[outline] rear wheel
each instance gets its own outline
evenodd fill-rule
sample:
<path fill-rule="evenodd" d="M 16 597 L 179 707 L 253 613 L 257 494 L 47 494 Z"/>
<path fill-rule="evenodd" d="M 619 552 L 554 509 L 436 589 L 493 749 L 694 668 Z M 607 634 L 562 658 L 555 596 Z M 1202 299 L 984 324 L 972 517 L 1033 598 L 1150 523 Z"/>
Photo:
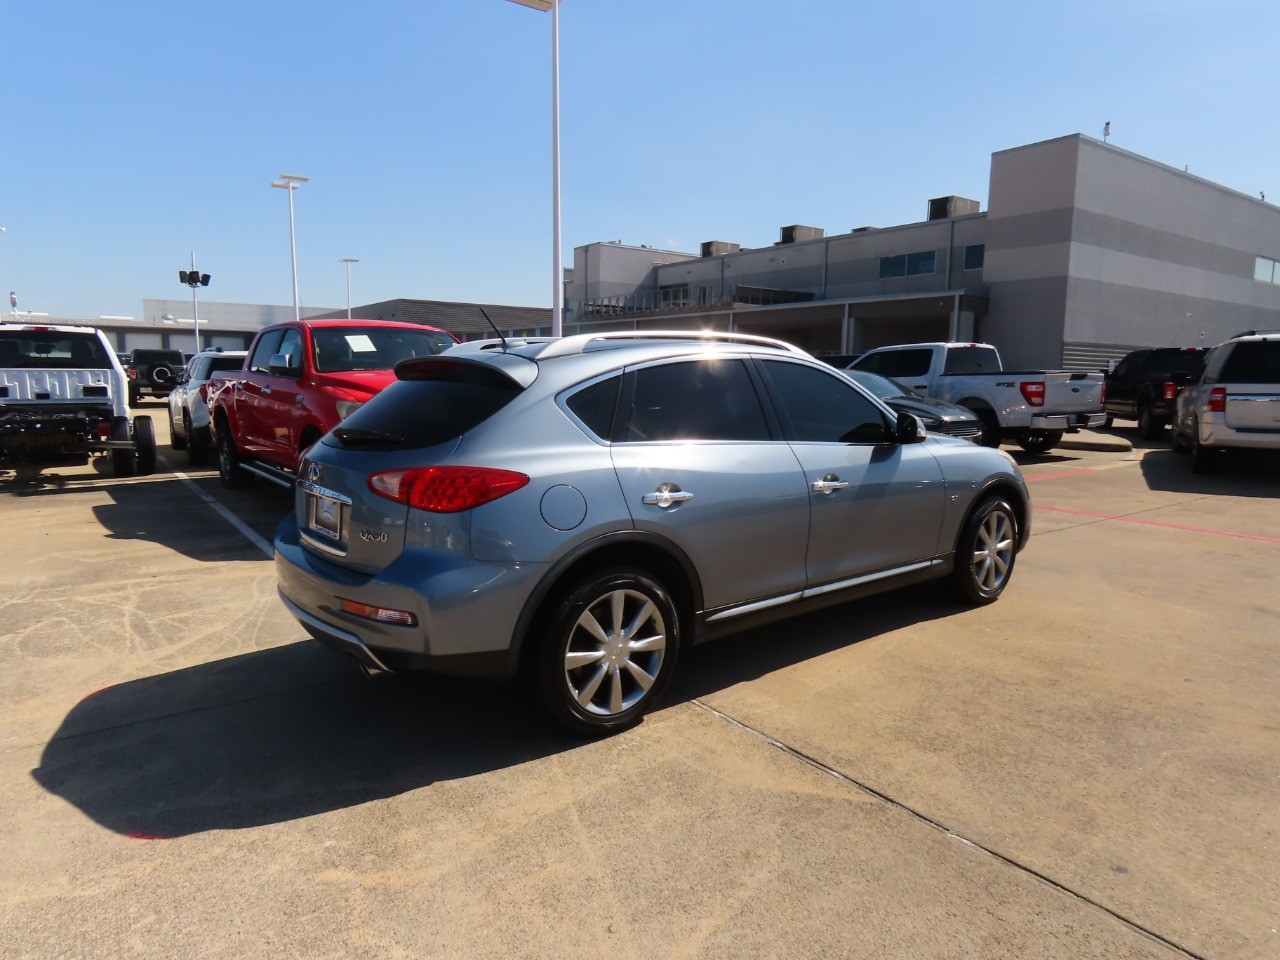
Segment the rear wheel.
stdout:
<path fill-rule="evenodd" d="M 1041 454 L 1048 452 L 1060 442 L 1063 436 L 1064 431 L 1031 431 L 1017 440 L 1019 446 L 1028 453 Z"/>
<path fill-rule="evenodd" d="M 168 414 L 169 418 L 170 437 L 171 439 L 170 445 L 173 450 L 182 450 L 187 448 L 190 433 L 186 418 L 184 413 L 184 433 L 180 436 L 175 428 L 175 423 L 171 407 Z"/>
<path fill-rule="evenodd" d="M 960 597 L 974 604 L 988 604 L 998 599 L 1011 577 L 1016 558 L 1017 530 L 1017 516 L 1009 502 L 1002 497 L 990 497 L 981 503 L 966 523 L 957 544 L 951 583 L 954 590 Z"/>
<path fill-rule="evenodd" d="M 1163 425 L 1152 410 L 1149 403 L 1143 402 L 1139 404 L 1138 415 L 1138 432 L 1140 437 L 1147 440 L 1158 439 L 1163 431 Z"/>
<path fill-rule="evenodd" d="M 148 416 L 140 416 L 134 418 L 133 428 L 136 460 L 136 469 L 139 474 L 146 475 L 154 472 L 157 461 L 157 450 L 152 419 Z"/>
<path fill-rule="evenodd" d="M 135 449 L 130 448 L 119 448 L 110 450 L 114 475 L 118 477 L 125 477 L 132 476 L 135 470 Z M 115 417 L 112 423 L 112 441 L 133 443 L 128 419 L 124 417 Z"/>
<path fill-rule="evenodd" d="M 219 473 L 222 482 L 228 489 L 240 489 L 252 485 L 253 476 L 242 469 L 239 457 L 228 429 L 224 428 L 218 436 L 217 446 Z"/>
<path fill-rule="evenodd" d="M 679 614 L 665 586 L 645 572 L 617 568 L 584 579 L 553 612 L 540 639 L 536 665 L 538 688 L 545 706 L 556 720 L 577 733 L 596 735 L 618 732 L 638 723 L 660 697 L 675 668 L 681 637 Z"/>
<path fill-rule="evenodd" d="M 1190 466 L 1193 473 L 1204 474 L 1212 472 L 1217 464 L 1218 451 L 1203 446 L 1199 439 L 1198 423 L 1192 423 L 1192 430 L 1188 445 L 1190 456 Z"/>
<path fill-rule="evenodd" d="M 188 461 L 193 466 L 206 466 L 209 460 L 210 448 L 206 438 L 197 434 L 192 427 L 189 415 L 184 411 L 183 423 L 188 437 Z"/>

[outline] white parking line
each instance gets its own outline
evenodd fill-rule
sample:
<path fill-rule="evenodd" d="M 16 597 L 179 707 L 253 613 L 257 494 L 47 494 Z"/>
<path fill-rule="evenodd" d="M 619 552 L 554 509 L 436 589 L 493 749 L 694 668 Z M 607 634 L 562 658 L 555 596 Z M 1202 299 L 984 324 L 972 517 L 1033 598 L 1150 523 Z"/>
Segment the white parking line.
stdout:
<path fill-rule="evenodd" d="M 161 455 L 158 459 L 200 499 L 209 506 L 270 559 L 275 555 L 272 544 L 265 540 L 220 502 L 205 492 L 188 476 L 177 469 Z"/>

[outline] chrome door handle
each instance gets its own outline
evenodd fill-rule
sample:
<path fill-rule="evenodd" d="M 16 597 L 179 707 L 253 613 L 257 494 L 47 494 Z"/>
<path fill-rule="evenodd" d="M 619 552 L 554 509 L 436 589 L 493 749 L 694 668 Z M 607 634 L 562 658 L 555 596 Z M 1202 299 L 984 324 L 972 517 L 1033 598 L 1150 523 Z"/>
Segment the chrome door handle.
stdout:
<path fill-rule="evenodd" d="M 272 393 L 272 389 L 270 385 L 263 385 L 261 389 L 261 393 L 265 395 L 269 395 Z"/>
<path fill-rule="evenodd" d="M 812 491 L 829 495 L 837 490 L 848 488 L 849 482 L 840 480 L 837 475 L 828 473 L 823 478 L 812 483 Z"/>
<path fill-rule="evenodd" d="M 656 505 L 663 509 L 668 508 L 674 504 L 687 501 L 693 498 L 694 494 L 690 492 L 680 490 L 677 484 L 663 483 L 658 487 L 656 491 L 642 496 L 642 502 L 647 505 Z"/>

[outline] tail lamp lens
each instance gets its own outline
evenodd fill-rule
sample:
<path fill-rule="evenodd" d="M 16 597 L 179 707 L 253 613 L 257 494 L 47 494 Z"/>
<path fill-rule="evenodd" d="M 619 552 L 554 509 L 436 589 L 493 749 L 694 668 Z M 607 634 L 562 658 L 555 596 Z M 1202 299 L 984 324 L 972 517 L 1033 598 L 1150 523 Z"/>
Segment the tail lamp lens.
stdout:
<path fill-rule="evenodd" d="M 135 369 L 128 369 L 128 375 L 130 380 L 138 380 L 138 371 Z"/>
<path fill-rule="evenodd" d="M 198 391 L 201 401 L 207 403 L 208 399 L 208 385 L 207 383 L 199 385 Z"/>
<path fill-rule="evenodd" d="M 1226 402 L 1226 389 L 1223 387 L 1215 387 L 1211 389 L 1208 398 L 1208 410 L 1211 412 L 1225 412 Z"/>
<path fill-rule="evenodd" d="M 1022 382 L 1020 385 L 1020 391 L 1029 405 L 1035 407 L 1039 407 L 1044 405 L 1045 395 L 1045 386 L 1044 382 Z"/>
<path fill-rule="evenodd" d="M 370 490 L 379 495 L 415 508 L 437 513 L 453 513 L 465 511 L 496 500 L 527 485 L 530 477 L 520 473 L 492 468 L 461 466 L 434 466 L 386 471 L 369 475 L 367 482 Z"/>
<path fill-rule="evenodd" d="M 99 440 L 109 440 L 112 436 L 112 426 L 110 422 L 106 420 L 99 420 L 96 427 L 96 433 Z"/>
<path fill-rule="evenodd" d="M 417 626 L 416 616 L 411 612 L 373 606 L 348 599 L 341 598 L 340 603 L 343 611 L 365 619 L 402 626 Z"/>
<path fill-rule="evenodd" d="M 1176 384 L 1172 381 L 1165 381 L 1163 384 L 1163 400 L 1172 400 L 1175 398 L 1176 390 Z"/>

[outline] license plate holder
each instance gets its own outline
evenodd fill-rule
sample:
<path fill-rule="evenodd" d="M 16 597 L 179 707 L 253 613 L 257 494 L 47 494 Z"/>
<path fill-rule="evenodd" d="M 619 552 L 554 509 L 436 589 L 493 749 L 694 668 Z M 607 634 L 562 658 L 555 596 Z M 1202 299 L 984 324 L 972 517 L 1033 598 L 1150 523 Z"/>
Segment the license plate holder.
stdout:
<path fill-rule="evenodd" d="M 335 542 L 342 542 L 342 501 L 314 492 L 309 493 L 309 525 L 312 530 Z"/>

